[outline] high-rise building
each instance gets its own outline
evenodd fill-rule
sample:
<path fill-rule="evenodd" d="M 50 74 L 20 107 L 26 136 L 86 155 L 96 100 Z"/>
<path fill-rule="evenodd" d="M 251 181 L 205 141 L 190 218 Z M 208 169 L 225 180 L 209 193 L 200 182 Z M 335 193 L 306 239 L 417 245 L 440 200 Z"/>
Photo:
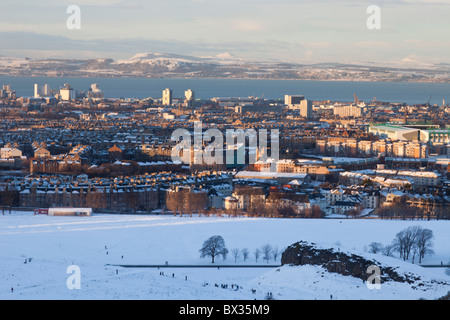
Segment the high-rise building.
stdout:
<path fill-rule="evenodd" d="M 334 107 L 333 111 L 334 115 L 336 115 L 342 118 L 351 117 L 361 117 L 363 113 L 363 108 L 362 108 L 358 106 L 348 105 L 350 106 L 338 106 Z"/>
<path fill-rule="evenodd" d="M 102 91 L 99 87 L 98 84 L 92 84 L 90 89 L 89 90 L 87 94 L 87 98 L 92 99 L 103 99 L 104 97 L 104 95 Z"/>
<path fill-rule="evenodd" d="M 190 90 L 185 91 L 185 98 L 188 102 L 189 101 L 195 100 L 195 92 L 193 90 L 189 89 Z"/>
<path fill-rule="evenodd" d="M 285 95 L 285 104 L 289 110 L 299 110 L 301 116 L 308 119 L 312 118 L 313 113 L 313 109 L 312 102 L 308 100 L 306 100 L 304 96 L 298 95 Z"/>
<path fill-rule="evenodd" d="M 300 115 L 305 118 L 309 119 L 312 118 L 313 113 L 313 109 L 312 102 L 307 100 L 303 100 L 300 105 Z"/>
<path fill-rule="evenodd" d="M 73 100 L 74 98 L 74 91 L 72 87 L 68 84 L 66 83 L 62 89 L 60 89 L 60 96 L 61 100 L 68 101 Z"/>
<path fill-rule="evenodd" d="M 289 107 L 293 106 L 300 105 L 303 100 L 305 100 L 305 97 L 300 95 L 285 95 L 285 104 Z"/>
<path fill-rule="evenodd" d="M 38 84 L 34 84 L 34 98 L 49 97 L 50 95 L 50 88 L 48 84 L 43 84 L 45 85 L 41 86 Z"/>
<path fill-rule="evenodd" d="M 185 91 L 185 101 L 188 107 L 190 107 L 192 106 L 195 99 L 195 92 L 193 90 L 189 89 L 190 90 Z"/>
<path fill-rule="evenodd" d="M 168 88 L 164 90 L 162 96 L 162 104 L 166 106 L 168 106 L 172 105 L 173 93 L 169 88 Z"/>
<path fill-rule="evenodd" d="M 50 89 L 48 84 L 44 84 L 44 85 L 42 89 L 42 93 L 44 97 L 46 97 L 50 96 Z"/>
<path fill-rule="evenodd" d="M 16 92 L 13 90 L 11 90 L 11 86 L 9 85 L 3 85 L 3 89 L 0 90 L 0 98 L 15 98 L 16 96 Z"/>

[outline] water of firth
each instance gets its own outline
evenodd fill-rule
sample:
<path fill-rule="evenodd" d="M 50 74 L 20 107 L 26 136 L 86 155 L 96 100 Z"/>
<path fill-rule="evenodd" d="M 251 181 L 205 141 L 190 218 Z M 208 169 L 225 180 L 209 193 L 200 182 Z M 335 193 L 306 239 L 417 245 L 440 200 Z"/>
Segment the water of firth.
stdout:
<path fill-rule="evenodd" d="M 354 93 L 362 100 L 368 102 L 372 101 L 375 96 L 378 101 L 397 102 L 412 104 L 428 103 L 441 105 L 444 98 L 446 102 L 450 101 L 450 83 L 424 83 L 390 82 L 309 81 L 297 80 L 249 80 L 227 79 L 153 79 L 131 78 L 89 78 L 23 77 L 0 76 L 0 85 L 10 84 L 19 96 L 31 97 L 34 93 L 34 83 L 41 85 L 48 84 L 51 89 L 59 89 L 66 83 L 70 84 L 74 90 L 88 91 L 92 83 L 97 83 L 107 98 L 136 98 L 141 99 L 151 97 L 155 99 L 161 98 L 164 88 L 171 88 L 175 98 L 184 96 L 184 92 L 188 89 L 195 90 L 196 98 L 207 99 L 215 97 L 247 97 L 252 96 L 273 99 L 284 99 L 285 94 L 302 95 L 311 100 L 327 100 L 349 102 L 354 100 Z"/>

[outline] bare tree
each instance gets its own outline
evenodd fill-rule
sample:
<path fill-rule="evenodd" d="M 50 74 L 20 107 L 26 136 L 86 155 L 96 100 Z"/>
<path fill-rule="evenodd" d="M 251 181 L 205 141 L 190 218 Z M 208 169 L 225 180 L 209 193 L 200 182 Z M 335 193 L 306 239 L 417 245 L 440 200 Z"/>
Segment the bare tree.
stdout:
<path fill-rule="evenodd" d="M 244 262 L 246 262 L 247 258 L 248 260 L 249 254 L 250 254 L 248 249 L 247 248 L 243 248 L 241 251 L 241 252 Z"/>
<path fill-rule="evenodd" d="M 400 260 L 401 259 L 402 259 L 404 255 L 405 251 L 404 246 L 405 248 L 404 240 L 403 231 L 402 231 L 398 233 L 397 234 L 393 241 L 393 246 L 395 251 L 399 253 Z"/>
<path fill-rule="evenodd" d="M 375 254 L 379 253 L 383 251 L 383 245 L 380 243 L 376 242 L 372 242 L 369 246 L 368 252 L 371 253 Z"/>
<path fill-rule="evenodd" d="M 277 215 L 280 217 L 287 218 L 291 218 L 297 216 L 297 212 L 295 207 L 294 205 L 286 204 L 282 204 L 276 208 Z"/>
<path fill-rule="evenodd" d="M 179 211 L 181 217 L 181 210 L 183 207 L 183 200 L 180 192 L 177 192 L 173 190 L 171 190 L 166 193 L 166 206 L 168 210 L 173 212 L 173 213 L 175 217 Z"/>
<path fill-rule="evenodd" d="M 430 254 L 434 253 L 432 249 L 432 240 L 434 237 L 432 231 L 428 229 L 424 229 L 420 226 L 413 226 L 405 229 L 398 233 L 395 238 L 393 244 L 396 251 L 399 252 L 401 258 L 405 261 L 410 259 L 409 258 L 412 251 L 413 255 L 413 259 L 417 253 L 418 254 L 420 263 L 426 254 Z"/>
<path fill-rule="evenodd" d="M 397 234 L 395 239 L 394 240 L 395 247 L 398 252 L 399 252 L 400 256 L 404 261 L 409 260 L 409 257 L 415 243 L 417 237 L 419 233 L 420 227 L 416 226 L 412 227 L 409 227 L 405 229 L 398 233 Z"/>
<path fill-rule="evenodd" d="M 229 250 L 226 248 L 224 248 L 221 253 L 221 255 L 224 262 L 227 258 L 227 254 L 228 256 Z"/>
<path fill-rule="evenodd" d="M 395 252 L 395 246 L 394 244 L 391 244 L 384 246 L 382 250 L 383 255 L 387 256 L 392 257 L 394 252 Z"/>
<path fill-rule="evenodd" d="M 256 248 L 254 252 L 254 254 L 256 262 L 257 263 L 259 258 L 261 255 L 261 250 L 258 248 Z"/>
<path fill-rule="evenodd" d="M 225 242 L 224 239 L 220 236 L 214 236 L 205 241 L 201 249 L 199 250 L 201 254 L 201 259 L 209 255 L 212 259 L 212 263 L 214 263 L 215 257 L 221 255 L 226 258 L 226 253 L 227 255 L 228 251 L 225 246 Z"/>
<path fill-rule="evenodd" d="M 136 212 L 138 208 L 138 195 L 134 189 L 135 188 L 131 188 L 126 192 L 125 197 L 125 202 L 129 211 L 136 213 Z"/>
<path fill-rule="evenodd" d="M 16 197 L 17 192 L 13 190 L 10 190 L 8 185 L 7 185 L 5 190 L 0 194 L 0 200 L 3 205 L 2 209 L 3 215 L 6 207 L 9 209 L 9 214 L 11 214 L 12 208 L 14 204 Z"/>
<path fill-rule="evenodd" d="M 193 213 L 197 213 L 203 210 L 207 207 L 208 198 L 206 192 L 201 192 L 197 191 L 193 190 L 195 191 L 190 191 L 184 192 L 184 204 L 186 208 L 186 211 L 190 214 L 191 218 Z"/>
<path fill-rule="evenodd" d="M 434 252 L 432 249 L 433 244 L 432 241 L 434 237 L 433 233 L 431 230 L 427 229 L 422 229 L 422 227 L 419 231 L 417 238 L 416 237 L 415 247 L 419 256 L 419 263 L 421 263 L 423 258 L 425 258 L 425 255 L 429 254 L 433 254 Z"/>
<path fill-rule="evenodd" d="M 276 261 L 280 253 L 280 251 L 278 247 L 274 247 L 272 251 L 272 255 L 275 262 Z"/>
<path fill-rule="evenodd" d="M 234 249 L 231 250 L 231 251 L 233 258 L 234 256 L 235 264 L 240 256 L 240 250 L 236 248 Z"/>
<path fill-rule="evenodd" d="M 273 250 L 272 246 L 268 244 L 266 244 L 261 248 L 262 250 L 263 255 L 263 259 L 267 261 L 267 263 L 269 262 L 272 254 L 272 250 Z"/>
<path fill-rule="evenodd" d="M 260 199 L 252 200 L 248 208 L 248 212 L 253 215 L 256 216 L 266 216 L 268 212 L 267 208 L 264 201 Z"/>

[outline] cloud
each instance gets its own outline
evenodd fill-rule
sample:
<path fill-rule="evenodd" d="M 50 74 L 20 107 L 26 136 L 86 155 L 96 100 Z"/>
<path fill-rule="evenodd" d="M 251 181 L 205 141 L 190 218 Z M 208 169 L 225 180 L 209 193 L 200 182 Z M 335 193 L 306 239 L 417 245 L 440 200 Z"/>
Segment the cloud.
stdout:
<path fill-rule="evenodd" d="M 385 48 L 390 46 L 390 44 L 386 42 L 382 41 L 362 41 L 355 43 L 356 48 L 357 47 L 364 48 L 372 48 L 370 49 L 377 48 Z"/>
<path fill-rule="evenodd" d="M 236 31 L 243 31 L 248 32 L 261 31 L 265 30 L 265 26 L 260 23 L 256 21 L 244 20 L 236 20 L 232 22 L 232 29 Z"/>
<path fill-rule="evenodd" d="M 111 0 L 43 0 L 39 1 L 23 0 L 0 0 L 0 54 L 12 54 L 20 56 L 69 56 L 127 58 L 138 52 L 150 51 L 185 54 L 213 55 L 223 52 L 232 52 L 237 55 L 261 59 L 269 58 L 294 60 L 307 58 L 333 61 L 346 59 L 356 60 L 362 57 L 381 60 L 400 59 L 414 53 L 421 56 L 439 57 L 442 61 L 449 62 L 448 30 L 450 23 L 447 17 L 448 2 L 441 0 L 341 0 L 231 0 L 227 1 L 211 0 Z M 378 4 L 382 10 L 382 31 L 372 32 L 366 28 L 366 7 L 372 4 Z M 66 26 L 66 9 L 69 4 L 78 4 L 82 10 L 81 30 L 69 31 Z M 433 51 L 427 43 L 439 49 Z"/>
<path fill-rule="evenodd" d="M 294 45 L 286 42 L 275 40 L 268 40 L 264 42 L 252 41 L 222 41 L 218 42 L 198 41 L 182 41 L 174 39 L 156 40 L 137 38 L 114 38 L 89 40 L 71 39 L 67 37 L 27 32 L 0 32 L 0 42 L 2 46 L 0 50 L 0 55 L 6 56 L 27 57 L 36 59 L 43 58 L 90 58 L 94 59 L 101 58 L 108 58 L 117 59 L 128 58 L 140 52 L 149 52 L 149 51 L 166 53 L 200 55 L 215 55 L 230 51 L 239 56 L 247 57 L 254 60 L 263 60 L 272 57 L 280 57 L 274 53 L 287 55 L 294 50 L 301 48 L 299 44 Z"/>

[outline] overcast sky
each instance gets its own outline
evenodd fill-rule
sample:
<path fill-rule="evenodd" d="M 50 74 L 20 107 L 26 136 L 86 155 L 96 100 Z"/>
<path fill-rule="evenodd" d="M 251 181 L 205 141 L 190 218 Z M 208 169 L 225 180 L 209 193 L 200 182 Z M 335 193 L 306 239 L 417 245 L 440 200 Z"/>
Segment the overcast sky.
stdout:
<path fill-rule="evenodd" d="M 39 58 L 128 58 L 137 53 L 148 51 L 203 56 L 210 56 L 228 52 L 239 57 L 256 60 L 266 60 L 270 59 L 308 63 L 327 62 L 370 62 L 388 64 L 395 63 L 416 65 L 440 62 L 450 63 L 450 0 L 382 0 L 376 1 L 316 0 L 106 0 L 0 0 L 0 55 L 7 56 Z M 81 8 L 81 30 L 69 30 L 66 25 L 68 6 L 74 4 Z M 369 5 L 378 5 L 381 9 L 381 30 L 368 30 L 366 22 L 370 15 L 366 12 Z"/>

